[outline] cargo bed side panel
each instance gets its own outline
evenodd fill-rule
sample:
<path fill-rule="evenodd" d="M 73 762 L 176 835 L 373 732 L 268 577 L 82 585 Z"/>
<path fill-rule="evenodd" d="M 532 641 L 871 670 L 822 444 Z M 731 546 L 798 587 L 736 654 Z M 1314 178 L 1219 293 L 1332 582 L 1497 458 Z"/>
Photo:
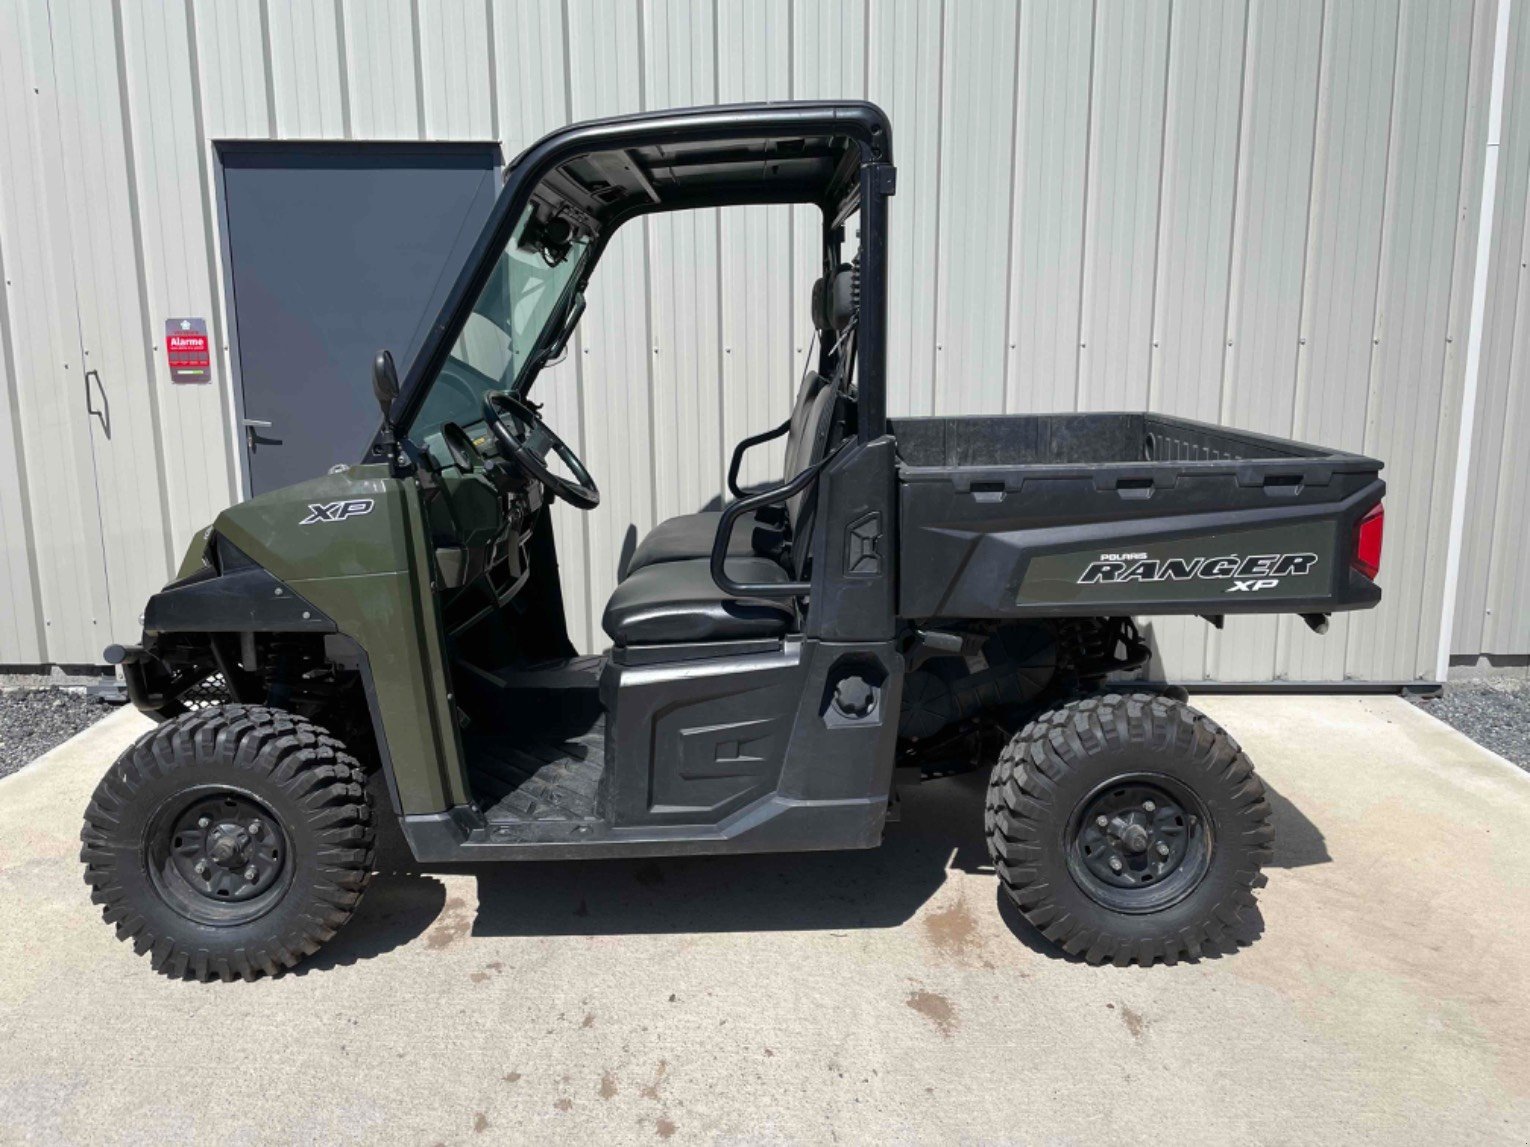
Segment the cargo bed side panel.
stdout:
<path fill-rule="evenodd" d="M 1385 492 L 1374 460 L 1159 416 L 1075 415 L 1060 419 L 909 419 L 895 427 L 900 446 L 900 614 L 912 618 L 980 618 L 1139 614 L 1325 613 L 1371 607 L 1380 599 L 1380 588 L 1350 567 L 1357 523 Z"/>

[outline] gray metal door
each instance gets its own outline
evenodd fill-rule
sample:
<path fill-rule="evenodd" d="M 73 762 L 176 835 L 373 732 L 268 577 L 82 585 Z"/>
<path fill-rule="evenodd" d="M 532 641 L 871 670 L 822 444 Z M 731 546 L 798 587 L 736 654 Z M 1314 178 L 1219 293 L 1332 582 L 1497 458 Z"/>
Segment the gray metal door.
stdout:
<path fill-rule="evenodd" d="M 487 217 L 498 187 L 499 151 L 496 143 L 220 142 L 221 202 L 237 393 L 242 402 L 249 493 L 258 494 L 321 474 L 335 464 L 360 461 L 380 422 L 370 383 L 370 363 L 379 349 L 391 349 L 402 375 Z"/>

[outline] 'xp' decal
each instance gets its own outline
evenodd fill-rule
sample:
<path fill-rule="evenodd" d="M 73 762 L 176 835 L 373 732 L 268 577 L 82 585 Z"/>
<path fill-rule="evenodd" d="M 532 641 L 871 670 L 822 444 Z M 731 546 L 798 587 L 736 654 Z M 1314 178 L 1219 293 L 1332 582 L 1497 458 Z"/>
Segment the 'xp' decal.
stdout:
<path fill-rule="evenodd" d="M 308 504 L 308 516 L 301 520 L 300 525 L 305 525 L 324 522 L 336 522 L 370 513 L 373 509 L 374 503 L 372 499 L 359 499 L 320 504 Z"/>
<path fill-rule="evenodd" d="M 1318 556 L 1312 553 L 1258 554 L 1241 558 L 1237 556 L 1152 559 L 1141 553 L 1102 554 L 1099 560 L 1091 562 L 1078 579 L 1078 584 L 1146 582 L 1180 582 L 1194 579 L 1232 582 L 1224 592 L 1256 592 L 1277 587 L 1283 578 L 1307 575 L 1318 564 Z"/>

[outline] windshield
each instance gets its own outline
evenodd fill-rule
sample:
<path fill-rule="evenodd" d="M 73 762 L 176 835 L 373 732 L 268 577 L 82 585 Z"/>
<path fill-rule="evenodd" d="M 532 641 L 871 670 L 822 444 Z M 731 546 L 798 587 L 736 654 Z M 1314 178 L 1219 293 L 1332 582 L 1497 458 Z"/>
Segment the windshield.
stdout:
<path fill-rule="evenodd" d="M 523 213 L 439 373 L 430 385 L 408 433 L 415 442 L 422 442 L 450 420 L 466 426 L 482 420 L 481 405 L 485 392 L 511 389 L 519 379 L 529 356 L 584 262 L 590 241 L 585 237 L 573 235 L 567 225 L 542 205 L 532 202 Z"/>

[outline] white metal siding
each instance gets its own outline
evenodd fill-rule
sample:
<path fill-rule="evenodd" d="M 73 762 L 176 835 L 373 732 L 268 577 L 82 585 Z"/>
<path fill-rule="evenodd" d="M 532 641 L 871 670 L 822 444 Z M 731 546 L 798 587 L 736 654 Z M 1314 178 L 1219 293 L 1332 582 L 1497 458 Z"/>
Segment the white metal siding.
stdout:
<path fill-rule="evenodd" d="M 218 387 L 170 387 L 159 340 L 165 316 L 204 313 L 226 343 L 209 140 L 221 138 L 500 138 L 507 157 L 570 119 L 719 101 L 869 96 L 892 113 L 901 186 L 891 208 L 890 407 L 894 414 L 1148 407 L 1377 454 L 1388 463 L 1388 536 L 1380 610 L 1338 620 L 1323 639 L 1292 619 L 1232 619 L 1221 634 L 1192 619 L 1156 619 L 1150 632 L 1171 676 L 1231 680 L 1431 677 L 1439 635 L 1495 8 L 1491 0 L 1019 0 L 159 0 L 105 5 L 79 0 L 0 0 L 0 378 L 0 663 L 94 661 L 106 641 L 134 639 L 137 611 L 190 538 L 239 488 L 226 353 Z M 718 498 L 731 443 L 783 418 L 808 348 L 807 291 L 816 272 L 817 221 L 810 209 L 759 207 L 645 219 L 618 236 L 592 284 L 590 311 L 567 358 L 540 387 L 553 421 L 590 461 L 607 497 L 595 515 L 557 515 L 571 625 L 581 646 L 600 646 L 599 614 L 623 552 L 655 521 Z M 1523 377 L 1530 194 L 1530 33 L 1515 11 L 1491 288 L 1455 646 L 1457 652 L 1530 652 L 1527 573 L 1516 557 L 1530 522 L 1530 402 Z M 98 370 L 112 426 L 85 414 L 85 371 Z M 765 478 L 780 462 L 766 449 L 745 477 Z"/>
<path fill-rule="evenodd" d="M 1525 560 L 1530 508 L 1530 292 L 1530 86 L 1530 5 L 1518 4 L 1512 10 L 1495 216 L 1478 398 L 1453 648 L 1455 654 L 1523 655 L 1530 651 L 1530 564 Z"/>
<path fill-rule="evenodd" d="M 7 560 L 6 574 L 22 578 L 7 585 L 8 610 L 16 635 L 14 660 L 24 662 L 35 649 L 39 660 L 95 660 L 94 646 L 110 640 L 105 568 L 89 419 L 83 414 L 84 374 L 68 204 L 61 192 L 67 182 L 61 124 L 65 114 L 55 77 L 48 12 L 38 6 L 7 7 L 0 33 L 0 112 L 5 126 L 0 174 L 0 258 L 6 273 L 5 322 L 12 438 L 0 451 L 15 456 L 24 511 L 17 514 L 24 532 L 6 534 L 5 549 L 21 548 L 23 561 Z"/>

